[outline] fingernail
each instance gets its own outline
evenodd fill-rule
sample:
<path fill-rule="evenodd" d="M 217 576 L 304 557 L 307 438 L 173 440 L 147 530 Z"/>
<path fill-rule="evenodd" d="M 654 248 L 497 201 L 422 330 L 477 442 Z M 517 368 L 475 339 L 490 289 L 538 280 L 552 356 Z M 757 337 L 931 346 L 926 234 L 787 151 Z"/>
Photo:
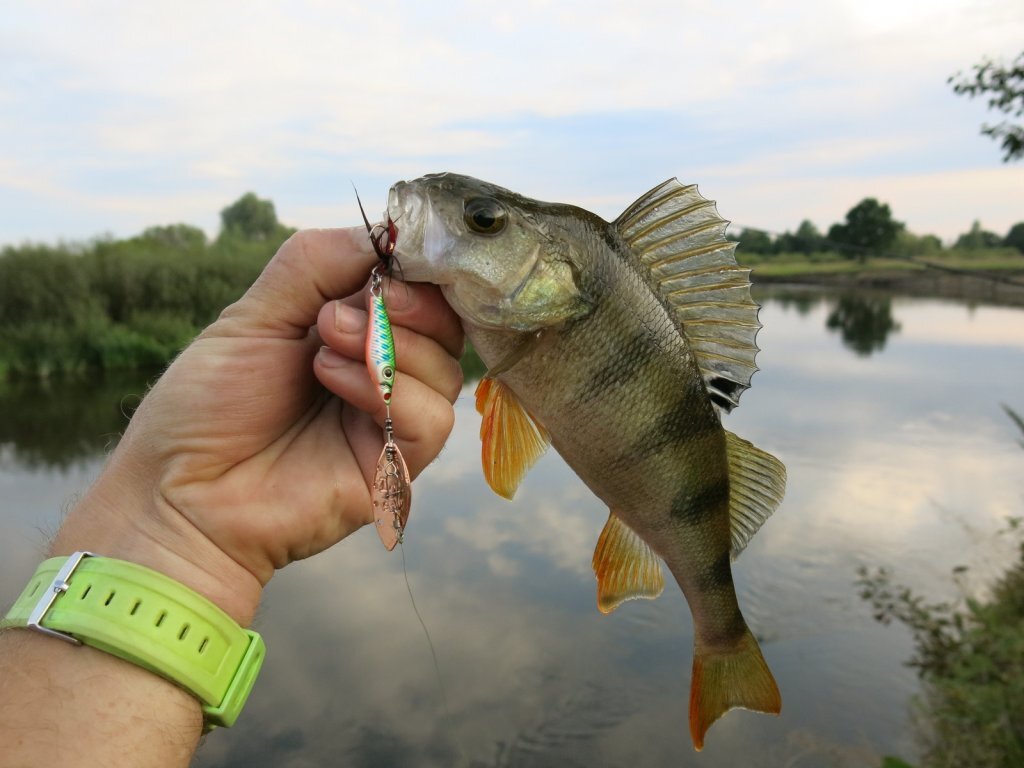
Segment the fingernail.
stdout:
<path fill-rule="evenodd" d="M 327 346 L 322 346 L 317 354 L 321 365 L 327 368 L 337 368 L 346 365 L 351 361 L 331 348 Z"/>
<path fill-rule="evenodd" d="M 335 301 L 335 324 L 338 331 L 345 333 L 353 333 L 361 331 L 365 328 L 367 317 L 366 313 L 339 301 Z"/>

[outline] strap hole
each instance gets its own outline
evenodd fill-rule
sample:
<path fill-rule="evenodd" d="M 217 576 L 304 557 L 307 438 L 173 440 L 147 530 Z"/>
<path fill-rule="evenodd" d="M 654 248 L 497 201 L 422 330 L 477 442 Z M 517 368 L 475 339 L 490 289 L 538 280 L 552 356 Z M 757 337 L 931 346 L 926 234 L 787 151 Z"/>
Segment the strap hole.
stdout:
<path fill-rule="evenodd" d="M 134 616 L 141 604 L 141 600 L 136 600 L 133 605 L 130 611 L 130 615 Z"/>
<path fill-rule="evenodd" d="M 190 629 L 190 625 L 184 624 L 178 635 L 178 640 L 184 640 Z"/>
<path fill-rule="evenodd" d="M 161 611 L 156 620 L 155 625 L 156 627 L 160 627 L 167 615 L 167 611 Z"/>
<path fill-rule="evenodd" d="M 80 600 L 84 600 L 91 590 L 92 586 L 91 584 L 87 585 L 85 589 L 80 596 Z"/>
<path fill-rule="evenodd" d="M 105 606 L 109 606 L 115 595 L 115 591 L 111 591 L 104 603 Z"/>
<path fill-rule="evenodd" d="M 200 655 L 204 652 L 209 642 L 209 638 L 204 637 L 199 647 L 198 652 Z"/>

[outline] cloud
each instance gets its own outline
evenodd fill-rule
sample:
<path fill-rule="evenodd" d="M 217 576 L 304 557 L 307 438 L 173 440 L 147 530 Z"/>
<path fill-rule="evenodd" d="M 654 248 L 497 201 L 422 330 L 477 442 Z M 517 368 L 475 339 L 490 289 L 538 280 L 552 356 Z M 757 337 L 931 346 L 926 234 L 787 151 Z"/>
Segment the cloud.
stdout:
<path fill-rule="evenodd" d="M 252 187 L 295 215 L 294 224 L 315 224 L 317 196 L 339 196 L 352 176 L 381 197 L 389 182 L 430 170 L 457 168 L 577 201 L 620 199 L 622 206 L 665 176 L 706 170 L 715 184 L 714 168 L 755 188 L 796 181 L 821 193 L 862 176 L 877 183 L 998 167 L 998 149 L 975 134 L 984 109 L 951 95 L 944 78 L 985 55 L 1012 55 L 1024 33 L 1024 11 L 1010 3 L 951 0 L 935 3 L 856 3 L 851 0 L 721 6 L 690 2 L 518 3 L 514 13 L 492 6 L 440 1 L 426 6 L 394 0 L 374 4 L 264 1 L 238 6 L 156 0 L 130 6 L 110 2 L 33 4 L 10 11 L 0 26 L 0 99 L 7 117 L 0 122 L 1 152 L 52 188 L 25 197 L 7 174 L 0 181 L 0 241 L 132 229 L 196 216 L 196 200 L 216 199 L 218 208 Z M 745 221 L 795 226 L 802 217 L 838 219 L 850 205 L 822 214 L 797 210 L 816 196 L 809 193 L 782 212 L 770 197 L 755 201 Z M 982 216 L 993 206 L 982 187 L 973 188 L 964 221 Z M 51 204 L 49 217 L 38 213 L 49 201 L 63 199 L 88 201 L 84 215 Z M 918 194 L 922 209 L 941 202 L 934 195 Z M 122 203 L 146 197 L 161 203 L 135 207 Z M 198 223 L 215 226 L 215 209 Z"/>

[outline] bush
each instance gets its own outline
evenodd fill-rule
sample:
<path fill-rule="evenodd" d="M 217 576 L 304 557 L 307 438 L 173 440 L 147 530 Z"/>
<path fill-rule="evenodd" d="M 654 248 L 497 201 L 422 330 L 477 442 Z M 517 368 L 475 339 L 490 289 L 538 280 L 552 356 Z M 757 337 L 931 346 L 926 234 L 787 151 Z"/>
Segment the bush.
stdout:
<path fill-rule="evenodd" d="M 986 602 L 965 596 L 959 600 L 929 603 L 908 587 L 894 584 L 889 570 L 859 568 L 860 595 L 872 604 L 876 619 L 887 624 L 894 620 L 905 625 L 913 635 L 915 651 L 908 664 L 916 668 L 924 684 L 924 694 L 919 706 L 924 746 L 923 765 L 932 768 L 1017 768 L 1024 765 L 1024 534 L 1024 518 L 1011 518 L 1005 534 L 1019 538 L 1017 560 L 995 586 Z M 1024 434 L 1024 419 L 1007 407 L 1007 413 Z"/>

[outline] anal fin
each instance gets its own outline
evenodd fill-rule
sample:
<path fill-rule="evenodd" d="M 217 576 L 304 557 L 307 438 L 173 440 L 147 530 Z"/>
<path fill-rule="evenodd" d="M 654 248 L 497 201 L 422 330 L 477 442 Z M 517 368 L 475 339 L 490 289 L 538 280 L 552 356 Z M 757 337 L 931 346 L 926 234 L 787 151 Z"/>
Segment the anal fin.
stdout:
<path fill-rule="evenodd" d="M 510 500 L 527 471 L 545 451 L 550 441 L 550 434 L 522 405 L 512 391 L 497 379 L 484 377 L 476 388 L 476 407 L 483 417 L 480 430 L 482 445 L 482 464 L 485 477 L 493 491 Z"/>
<path fill-rule="evenodd" d="M 598 582 L 598 609 L 607 615 L 627 599 L 653 599 L 660 595 L 664 588 L 664 578 L 659 559 L 647 543 L 618 517 L 612 509 L 599 539 L 592 560 L 592 566 Z"/>

